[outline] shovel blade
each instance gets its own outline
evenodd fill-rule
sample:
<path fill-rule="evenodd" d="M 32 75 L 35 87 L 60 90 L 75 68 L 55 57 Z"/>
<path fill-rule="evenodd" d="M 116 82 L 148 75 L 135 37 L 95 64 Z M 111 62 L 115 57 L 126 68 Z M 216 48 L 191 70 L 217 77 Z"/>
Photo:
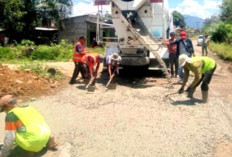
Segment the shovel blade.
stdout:
<path fill-rule="evenodd" d="M 88 92 L 94 92 L 96 88 L 95 86 L 90 86 L 87 88 Z"/>
<path fill-rule="evenodd" d="M 111 90 L 115 90 L 117 86 L 117 84 L 115 83 L 111 83 L 106 87 Z"/>

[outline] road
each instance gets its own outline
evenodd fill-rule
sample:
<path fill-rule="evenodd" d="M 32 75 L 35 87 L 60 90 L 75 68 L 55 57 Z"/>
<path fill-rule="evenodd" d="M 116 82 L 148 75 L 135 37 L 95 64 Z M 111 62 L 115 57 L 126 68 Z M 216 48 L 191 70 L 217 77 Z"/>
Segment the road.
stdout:
<path fill-rule="evenodd" d="M 232 75 L 228 70 L 228 63 L 223 62 L 214 54 L 211 51 L 209 55 L 216 59 L 218 67 L 210 85 L 209 98 L 209 103 L 205 104 L 200 103 L 201 93 L 199 87 L 196 91 L 194 100 L 188 99 L 185 94 L 181 95 L 177 94 L 167 94 L 177 92 L 181 85 L 175 84 L 178 79 L 172 79 L 172 84 L 168 85 L 167 80 L 158 75 L 143 77 L 129 77 L 121 76 L 117 78 L 118 84 L 116 90 L 106 90 L 107 77 L 103 74 L 97 81 L 97 89 L 92 93 L 88 93 L 84 88 L 84 83 L 68 86 L 61 91 L 51 96 L 44 96 L 35 101 L 27 103 L 38 109 L 44 116 L 51 128 L 59 144 L 57 151 L 48 151 L 43 157 L 130 157 L 135 156 L 144 157 L 193 157 L 232 156 L 232 83 L 231 81 Z M 71 76 L 73 63 L 65 63 L 63 70 L 67 75 Z M 197 55 L 201 54 L 201 47 L 194 46 Z M 4 126 L 4 115 L 2 114 L 0 118 L 1 125 Z M 0 133 L 0 139 L 3 139 L 3 127 Z M 196 45 L 196 40 L 193 44 Z"/>

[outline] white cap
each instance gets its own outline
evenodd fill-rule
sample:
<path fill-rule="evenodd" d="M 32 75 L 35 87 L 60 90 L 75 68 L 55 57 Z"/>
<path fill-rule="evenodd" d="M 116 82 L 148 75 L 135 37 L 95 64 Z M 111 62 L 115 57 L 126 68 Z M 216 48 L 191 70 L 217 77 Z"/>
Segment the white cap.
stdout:
<path fill-rule="evenodd" d="M 183 54 L 179 56 L 179 64 L 180 66 L 184 66 L 186 62 L 189 62 L 190 60 L 190 58 L 185 54 Z"/>

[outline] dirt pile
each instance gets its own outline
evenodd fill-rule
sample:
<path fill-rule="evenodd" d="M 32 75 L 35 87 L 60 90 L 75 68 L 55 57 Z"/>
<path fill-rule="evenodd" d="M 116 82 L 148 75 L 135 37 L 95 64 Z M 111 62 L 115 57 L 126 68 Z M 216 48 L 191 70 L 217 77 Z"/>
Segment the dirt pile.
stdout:
<path fill-rule="evenodd" d="M 41 77 L 39 76 L 34 72 L 30 70 L 22 71 L 15 70 L 11 70 L 6 66 L 0 66 L 0 97 L 6 94 L 12 94 L 16 96 L 20 96 L 20 98 L 25 99 L 29 98 L 30 97 L 36 97 L 52 93 L 59 87 L 60 87 L 60 82 L 51 80 L 47 77 Z"/>

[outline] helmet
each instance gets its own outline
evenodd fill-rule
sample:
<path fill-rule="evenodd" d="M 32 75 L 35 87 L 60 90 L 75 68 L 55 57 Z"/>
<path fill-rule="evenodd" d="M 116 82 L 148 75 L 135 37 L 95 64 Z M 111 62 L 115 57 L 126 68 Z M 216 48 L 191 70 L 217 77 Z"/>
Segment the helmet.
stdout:
<path fill-rule="evenodd" d="M 179 64 L 180 66 L 184 66 L 186 62 L 190 61 L 190 58 L 185 54 L 183 54 L 179 56 Z"/>
<path fill-rule="evenodd" d="M 0 112 L 4 111 L 3 110 L 3 107 L 9 104 L 13 105 L 16 104 L 16 99 L 12 96 L 14 95 L 6 95 L 2 97 L 1 96 L 0 103 Z"/>
<path fill-rule="evenodd" d="M 100 54 L 99 53 L 98 58 L 98 59 L 101 64 L 104 60 L 104 56 Z"/>

